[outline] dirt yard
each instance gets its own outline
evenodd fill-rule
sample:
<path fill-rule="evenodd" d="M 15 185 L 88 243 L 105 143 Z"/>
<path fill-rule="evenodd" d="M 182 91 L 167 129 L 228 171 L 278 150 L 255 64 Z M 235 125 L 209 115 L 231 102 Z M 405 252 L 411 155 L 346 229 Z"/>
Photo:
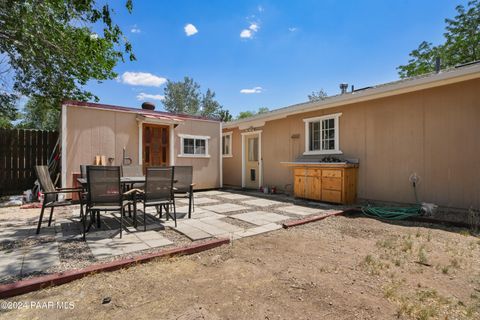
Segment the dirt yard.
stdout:
<path fill-rule="evenodd" d="M 366 218 L 333 217 L 322 221 L 289 230 L 281 230 L 264 235 L 238 240 L 233 244 L 195 255 L 158 261 L 115 272 L 94 275 L 75 282 L 14 298 L 7 301 L 43 302 L 73 302 L 74 308 L 69 310 L 43 309 L 0 310 L 0 319 L 32 319 L 36 318 L 63 319 L 67 318 L 88 319 L 398 319 L 480 319 L 480 240 L 459 229 L 442 230 L 435 226 L 408 223 L 390 224 Z M 112 299 L 109 303 L 101 304 L 105 297 Z"/>

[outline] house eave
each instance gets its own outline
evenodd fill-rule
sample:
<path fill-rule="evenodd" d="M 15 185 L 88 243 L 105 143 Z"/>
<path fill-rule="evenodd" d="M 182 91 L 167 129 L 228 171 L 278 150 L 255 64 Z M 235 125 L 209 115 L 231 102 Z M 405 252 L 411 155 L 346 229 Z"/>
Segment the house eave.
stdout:
<path fill-rule="evenodd" d="M 222 124 L 224 129 L 230 129 L 240 127 L 244 128 L 252 126 L 256 123 L 270 121 L 279 119 L 296 114 L 314 111 L 336 107 L 349 104 L 373 100 L 402 94 L 451 84 L 469 80 L 480 78 L 480 65 L 476 64 L 471 66 L 464 67 L 457 69 L 429 75 L 424 77 L 409 79 L 379 86 L 363 91 L 348 93 L 332 97 L 322 101 L 310 102 L 284 107 L 265 114 L 261 114 L 253 117 L 234 121 Z"/>

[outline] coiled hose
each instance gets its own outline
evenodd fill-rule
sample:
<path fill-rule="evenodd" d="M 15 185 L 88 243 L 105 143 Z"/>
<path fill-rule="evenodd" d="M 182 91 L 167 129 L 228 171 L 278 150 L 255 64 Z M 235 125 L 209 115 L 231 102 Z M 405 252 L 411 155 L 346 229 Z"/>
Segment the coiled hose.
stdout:
<path fill-rule="evenodd" d="M 405 219 L 416 216 L 420 216 L 422 213 L 422 206 L 418 203 L 418 199 L 416 189 L 416 184 L 417 183 L 413 182 L 414 193 L 415 195 L 416 205 L 408 207 L 376 207 L 368 205 L 361 208 L 361 210 L 366 216 L 388 220 L 400 220 Z"/>

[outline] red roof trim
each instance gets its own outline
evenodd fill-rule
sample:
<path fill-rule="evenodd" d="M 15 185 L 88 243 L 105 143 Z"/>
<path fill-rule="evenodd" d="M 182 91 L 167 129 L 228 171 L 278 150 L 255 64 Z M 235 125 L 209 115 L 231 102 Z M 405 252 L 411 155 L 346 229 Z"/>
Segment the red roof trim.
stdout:
<path fill-rule="evenodd" d="M 108 110 L 129 112 L 138 114 L 143 115 L 150 115 L 156 117 L 160 116 L 175 119 L 184 119 L 204 120 L 209 121 L 220 122 L 219 120 L 208 117 L 198 116 L 183 114 L 172 113 L 160 111 L 155 111 L 143 109 L 127 107 L 120 106 L 95 103 L 89 102 L 85 102 L 73 100 L 66 100 L 61 103 L 64 105 L 72 106 L 89 107 L 99 109 L 103 109 Z"/>

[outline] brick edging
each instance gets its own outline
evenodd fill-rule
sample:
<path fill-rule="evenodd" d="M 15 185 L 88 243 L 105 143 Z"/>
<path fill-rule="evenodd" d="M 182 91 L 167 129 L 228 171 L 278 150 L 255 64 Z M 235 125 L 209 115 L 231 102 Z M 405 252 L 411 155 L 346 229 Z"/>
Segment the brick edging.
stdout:
<path fill-rule="evenodd" d="M 334 211 L 327 214 L 318 215 L 296 220 L 291 220 L 283 223 L 282 226 L 285 229 L 317 221 L 322 220 L 328 217 L 333 216 L 340 215 L 345 213 L 350 210 L 340 211 Z"/>
<path fill-rule="evenodd" d="M 127 258 L 99 264 L 92 265 L 81 269 L 73 270 L 51 274 L 18 281 L 8 284 L 0 285 L 0 298 L 6 298 L 34 291 L 48 287 L 61 285 L 84 277 L 93 273 L 113 271 L 123 268 L 129 267 L 136 264 L 145 263 L 159 257 L 166 257 L 192 254 L 211 249 L 226 244 L 230 243 L 230 239 L 215 239 L 203 243 L 163 250 L 155 253 L 151 253 L 131 258 Z"/>

